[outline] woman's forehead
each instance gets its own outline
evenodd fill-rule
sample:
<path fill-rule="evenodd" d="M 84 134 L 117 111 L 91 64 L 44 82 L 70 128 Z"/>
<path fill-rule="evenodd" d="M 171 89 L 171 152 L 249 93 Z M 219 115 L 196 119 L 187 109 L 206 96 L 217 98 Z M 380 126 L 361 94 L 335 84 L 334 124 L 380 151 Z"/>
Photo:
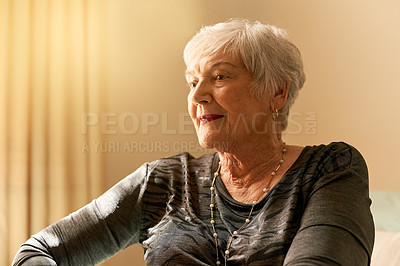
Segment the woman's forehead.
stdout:
<path fill-rule="evenodd" d="M 186 75 L 189 75 L 197 73 L 201 73 L 205 71 L 210 70 L 221 67 L 226 67 L 234 69 L 239 69 L 244 67 L 243 63 L 238 58 L 238 57 L 228 53 L 220 53 L 222 52 L 211 55 L 202 55 L 192 58 L 188 66 L 186 71 Z"/>

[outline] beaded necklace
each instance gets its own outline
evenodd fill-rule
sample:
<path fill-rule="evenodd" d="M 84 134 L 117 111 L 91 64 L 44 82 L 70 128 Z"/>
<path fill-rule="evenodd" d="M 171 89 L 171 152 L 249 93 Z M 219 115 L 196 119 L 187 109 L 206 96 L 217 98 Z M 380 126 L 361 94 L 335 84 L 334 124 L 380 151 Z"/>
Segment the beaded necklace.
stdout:
<path fill-rule="evenodd" d="M 271 174 L 271 178 L 268 182 L 267 186 L 262 189 L 263 193 L 256 198 L 252 203 L 250 212 L 243 225 L 239 228 L 233 232 L 230 238 L 226 249 L 224 253 L 224 265 L 227 266 L 227 258 L 230 252 L 230 248 L 232 244 L 233 239 L 238 235 L 240 231 L 246 227 L 250 222 L 250 220 L 254 207 L 262 195 L 269 192 L 271 188 L 271 184 L 277 172 L 283 164 L 285 155 L 287 151 L 286 148 L 285 143 L 283 143 L 282 154 L 281 160 L 280 160 L 278 165 L 275 169 Z M 220 259 L 219 261 L 218 235 L 215 228 L 214 211 L 215 183 L 216 179 L 220 174 L 221 165 L 220 162 L 218 168 L 214 175 L 213 180 L 210 189 L 211 193 L 210 208 L 211 219 L 210 222 L 212 226 L 213 231 L 213 235 L 216 249 L 217 258 L 216 264 L 219 265 L 221 264 Z"/>

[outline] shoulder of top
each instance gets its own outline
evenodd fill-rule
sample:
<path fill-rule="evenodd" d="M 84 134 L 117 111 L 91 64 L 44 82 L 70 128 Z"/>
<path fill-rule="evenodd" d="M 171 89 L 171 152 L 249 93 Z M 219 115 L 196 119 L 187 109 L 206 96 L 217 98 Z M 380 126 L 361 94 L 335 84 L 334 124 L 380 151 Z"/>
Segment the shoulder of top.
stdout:
<path fill-rule="evenodd" d="M 333 169 L 346 168 L 352 165 L 365 165 L 365 160 L 361 154 L 356 148 L 349 144 L 344 142 L 333 142 L 326 145 L 313 146 L 314 150 L 312 158 L 317 161 L 320 166 L 327 169 Z"/>
<path fill-rule="evenodd" d="M 353 146 L 345 142 L 341 141 L 342 142 L 332 142 L 326 145 L 324 144 L 316 146 L 312 146 L 312 148 L 316 150 L 320 153 L 323 154 L 328 153 L 334 156 L 335 154 L 340 155 L 344 155 L 346 154 L 350 156 L 356 155 L 360 155 L 360 152 Z"/>

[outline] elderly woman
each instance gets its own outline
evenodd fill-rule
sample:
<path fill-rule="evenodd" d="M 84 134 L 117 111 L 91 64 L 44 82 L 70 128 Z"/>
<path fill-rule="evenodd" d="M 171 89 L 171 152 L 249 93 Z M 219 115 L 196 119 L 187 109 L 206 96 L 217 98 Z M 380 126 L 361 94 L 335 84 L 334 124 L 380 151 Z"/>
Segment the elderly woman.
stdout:
<path fill-rule="evenodd" d="M 206 148 L 215 149 L 216 153 L 194 158 L 187 152 L 145 164 L 90 204 L 38 233 L 23 244 L 14 261 L 14 265 L 36 264 L 59 265 L 90 265 L 100 263 L 131 244 L 138 243 L 144 248 L 146 263 L 151 265 L 369 265 L 373 244 L 373 222 L 369 207 L 371 202 L 368 193 L 368 176 L 365 161 L 356 149 L 345 143 L 302 147 L 284 144 L 282 134 L 287 125 L 289 110 L 305 80 L 300 53 L 284 31 L 273 26 L 237 19 L 204 28 L 192 38 L 185 48 L 186 78 L 189 86 L 188 107 L 201 145 Z"/>

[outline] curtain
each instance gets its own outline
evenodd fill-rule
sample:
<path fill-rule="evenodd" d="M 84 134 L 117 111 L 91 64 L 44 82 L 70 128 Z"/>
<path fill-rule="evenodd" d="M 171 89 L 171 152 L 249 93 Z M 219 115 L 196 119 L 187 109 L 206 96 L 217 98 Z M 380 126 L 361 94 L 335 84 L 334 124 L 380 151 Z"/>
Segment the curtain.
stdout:
<path fill-rule="evenodd" d="M 103 104 L 103 95 L 106 84 L 107 43 L 106 34 L 106 2 L 101 0 L 0 0 L 0 239 L 0 265 L 9 265 L 19 247 L 29 236 L 84 205 L 104 191 L 104 181 L 102 175 L 102 154 L 85 151 L 85 145 L 102 137 L 95 127 L 87 128 L 86 114 L 99 114 Z"/>

